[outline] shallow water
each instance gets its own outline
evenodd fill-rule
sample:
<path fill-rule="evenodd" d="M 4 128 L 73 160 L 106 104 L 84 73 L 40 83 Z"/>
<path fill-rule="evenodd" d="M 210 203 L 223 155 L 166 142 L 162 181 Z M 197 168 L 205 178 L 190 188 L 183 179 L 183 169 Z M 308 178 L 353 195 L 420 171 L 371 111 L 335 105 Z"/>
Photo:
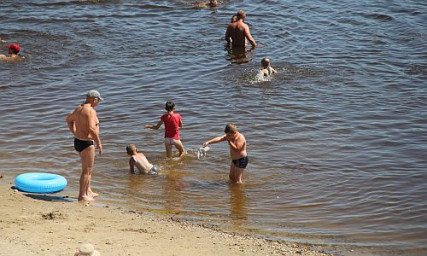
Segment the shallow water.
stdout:
<path fill-rule="evenodd" d="M 86 90 L 97 88 L 105 99 L 97 109 L 101 124 L 101 138 L 106 152 L 96 159 L 93 188 L 102 194 L 100 201 L 137 210 L 165 214 L 273 238 L 316 244 L 355 246 L 385 254 L 426 254 L 427 224 L 427 163 L 426 159 L 427 147 L 427 59 L 426 36 L 427 4 L 421 1 L 344 1 L 303 3 L 298 1 L 226 1 L 217 9 L 195 8 L 183 1 L 0 1 L 1 39 L 20 43 L 25 60 L 18 63 L 0 63 L 0 168 L 11 181 L 19 172 L 42 171 L 58 173 L 68 178 L 69 184 L 64 193 L 77 195 L 80 164 L 72 145 L 72 137 L 65 123 L 65 116 L 83 101 Z M 221 135 L 226 122 L 235 122 L 247 139 L 250 163 L 243 177 L 245 183 L 242 187 L 228 185 L 229 154 L 226 143 L 212 145 L 205 159 L 198 160 L 195 152 L 205 140 Z M 182 141 L 191 154 L 181 160 L 165 160 L 162 131 L 143 130 L 143 125 L 156 123 L 167 100 L 173 100 L 183 118 Z M 227 51 L 223 38 L 229 18 L 240 8 L 245 9 L 252 34 L 259 44 L 256 50 L 244 54 Z M 161 171 L 159 176 L 129 176 L 125 145 L 134 142 Z M 279 71 L 270 81 L 259 82 L 256 78 L 261 58 L 269 55 L 275 69 Z"/>

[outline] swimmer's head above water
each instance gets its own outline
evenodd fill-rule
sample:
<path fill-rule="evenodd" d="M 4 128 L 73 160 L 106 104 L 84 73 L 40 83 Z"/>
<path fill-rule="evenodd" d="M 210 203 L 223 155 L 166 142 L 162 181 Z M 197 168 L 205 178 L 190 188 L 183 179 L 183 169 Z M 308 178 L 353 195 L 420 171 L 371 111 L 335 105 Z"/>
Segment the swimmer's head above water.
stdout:
<path fill-rule="evenodd" d="M 261 61 L 261 63 L 264 69 L 265 68 L 266 68 L 270 66 L 270 59 L 268 58 L 263 58 Z"/>
<path fill-rule="evenodd" d="M 132 155 L 134 155 L 137 151 L 137 149 L 135 145 L 133 144 L 128 144 L 126 148 L 127 154 L 131 156 Z"/>
<path fill-rule="evenodd" d="M 218 1 L 216 0 L 210 0 L 209 5 L 211 7 L 217 7 L 218 5 Z"/>
<path fill-rule="evenodd" d="M 9 50 L 10 55 L 11 54 L 15 54 L 15 55 L 19 53 L 20 51 L 20 46 L 17 44 L 14 44 L 6 46 Z"/>

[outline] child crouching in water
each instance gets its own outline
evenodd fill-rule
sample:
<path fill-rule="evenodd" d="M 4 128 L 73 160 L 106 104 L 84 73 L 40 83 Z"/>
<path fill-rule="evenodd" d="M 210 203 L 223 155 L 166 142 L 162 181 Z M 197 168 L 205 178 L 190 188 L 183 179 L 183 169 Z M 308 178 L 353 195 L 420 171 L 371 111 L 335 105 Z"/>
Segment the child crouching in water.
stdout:
<path fill-rule="evenodd" d="M 204 148 L 210 144 L 226 141 L 228 142 L 230 149 L 230 154 L 232 161 L 230 166 L 230 170 L 229 177 L 230 181 L 237 184 L 242 184 L 242 175 L 248 163 L 248 158 L 246 148 L 246 140 L 244 136 L 240 133 L 238 131 L 237 127 L 232 123 L 226 124 L 225 131 L 225 135 L 214 138 L 204 143 L 203 146 Z"/>
<path fill-rule="evenodd" d="M 136 166 L 140 173 L 143 174 L 157 174 L 158 172 L 158 167 L 150 163 L 147 159 L 144 154 L 139 152 L 134 144 L 128 144 L 126 148 L 127 153 L 130 157 L 129 161 L 130 173 L 135 174 L 135 169 L 134 167 Z"/>
<path fill-rule="evenodd" d="M 168 158 L 172 157 L 172 144 L 179 150 L 179 157 L 183 156 L 185 152 L 183 145 L 180 139 L 179 128 L 183 128 L 183 124 L 181 116 L 179 113 L 175 113 L 175 105 L 172 101 L 167 101 L 165 105 L 166 113 L 162 115 L 160 119 L 156 125 L 146 125 L 145 128 L 156 130 L 160 128 L 163 123 L 165 124 L 165 131 L 164 142 L 166 150 L 166 155 Z"/>
<path fill-rule="evenodd" d="M 262 68 L 261 71 L 262 72 L 264 77 L 267 77 L 273 74 L 274 73 L 276 73 L 276 71 L 272 66 L 271 68 L 271 63 L 269 58 L 263 58 L 261 61 Z"/>

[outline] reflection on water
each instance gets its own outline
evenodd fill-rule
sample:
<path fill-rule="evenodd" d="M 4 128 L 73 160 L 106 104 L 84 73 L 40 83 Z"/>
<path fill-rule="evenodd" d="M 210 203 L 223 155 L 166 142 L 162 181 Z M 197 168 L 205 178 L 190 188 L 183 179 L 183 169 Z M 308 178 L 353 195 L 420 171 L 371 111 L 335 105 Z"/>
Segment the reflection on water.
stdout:
<path fill-rule="evenodd" d="M 166 171 L 167 172 L 165 185 L 163 186 L 164 192 L 163 194 L 165 198 L 164 208 L 168 213 L 179 214 L 184 210 L 183 203 L 185 201 L 183 198 L 184 196 L 182 192 L 184 191 L 186 187 L 183 180 L 185 174 L 183 171 L 183 164 L 173 164 L 171 169 L 168 168 Z M 170 160 L 173 161 L 175 160 Z"/>
<path fill-rule="evenodd" d="M 244 186 L 236 184 L 231 184 L 230 182 L 229 187 L 229 195 L 230 215 L 230 219 L 232 223 L 235 227 L 244 227 L 248 218 L 248 198 L 245 192 L 244 187 Z"/>
<path fill-rule="evenodd" d="M 249 51 L 247 47 L 237 47 L 225 46 L 225 50 L 226 48 L 228 55 L 226 59 L 232 63 L 238 64 L 242 64 L 246 63 L 251 62 L 255 53 L 255 48 L 250 48 Z"/>

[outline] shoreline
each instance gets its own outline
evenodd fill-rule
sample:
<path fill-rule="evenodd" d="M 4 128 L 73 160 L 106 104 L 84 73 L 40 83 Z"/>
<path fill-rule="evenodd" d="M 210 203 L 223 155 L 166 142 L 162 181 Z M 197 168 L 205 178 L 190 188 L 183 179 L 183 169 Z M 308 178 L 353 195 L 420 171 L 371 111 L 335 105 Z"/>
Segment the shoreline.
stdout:
<path fill-rule="evenodd" d="M 20 192 L 12 188 L 14 182 L 8 182 L 4 179 L 0 179 L 0 228 L 2 235 L 0 246 L 3 255 L 73 255 L 81 243 L 91 243 L 103 255 L 271 255 L 300 255 L 317 256 L 332 255 L 317 247 L 313 249 L 306 245 L 283 241 L 276 241 L 260 238 L 254 236 L 225 231 L 219 228 L 196 224 L 187 221 L 177 220 L 172 217 L 154 216 L 129 210 L 78 202 L 74 199 L 54 194 L 35 194 Z"/>

